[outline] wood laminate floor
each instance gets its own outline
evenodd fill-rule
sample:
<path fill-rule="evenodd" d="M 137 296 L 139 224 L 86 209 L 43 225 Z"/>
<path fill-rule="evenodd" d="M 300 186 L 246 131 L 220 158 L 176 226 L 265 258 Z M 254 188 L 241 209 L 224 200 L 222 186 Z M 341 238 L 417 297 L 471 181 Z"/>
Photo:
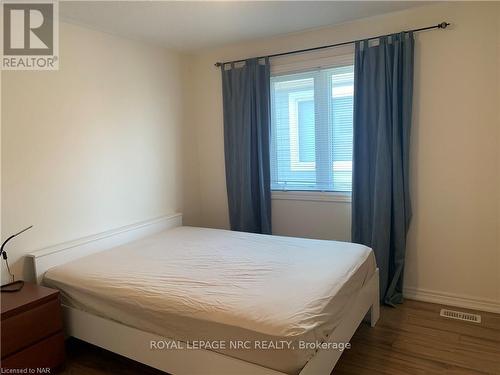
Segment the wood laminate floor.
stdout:
<path fill-rule="evenodd" d="M 398 308 L 382 307 L 380 320 L 375 328 L 371 328 L 366 324 L 362 324 L 351 341 L 352 349 L 345 351 L 332 374 L 337 375 L 392 374 L 500 374 L 500 315 L 481 312 L 482 324 L 465 322 L 439 317 L 439 311 L 444 306 L 408 300 Z M 63 375 L 148 374 L 160 375 L 164 373 L 74 339 L 67 341 L 67 362 Z M 462 312 L 471 310 L 458 309 Z"/>

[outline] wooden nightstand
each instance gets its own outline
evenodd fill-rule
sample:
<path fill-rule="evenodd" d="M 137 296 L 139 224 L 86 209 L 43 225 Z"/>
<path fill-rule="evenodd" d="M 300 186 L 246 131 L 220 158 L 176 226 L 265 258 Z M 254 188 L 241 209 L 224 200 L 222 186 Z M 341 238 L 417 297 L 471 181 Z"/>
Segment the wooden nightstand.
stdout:
<path fill-rule="evenodd" d="M 59 291 L 29 283 L 26 283 L 21 291 L 12 293 L 1 293 L 1 367 L 13 369 L 35 369 L 35 373 L 52 373 L 57 369 L 61 367 L 64 361 L 64 340 Z"/>

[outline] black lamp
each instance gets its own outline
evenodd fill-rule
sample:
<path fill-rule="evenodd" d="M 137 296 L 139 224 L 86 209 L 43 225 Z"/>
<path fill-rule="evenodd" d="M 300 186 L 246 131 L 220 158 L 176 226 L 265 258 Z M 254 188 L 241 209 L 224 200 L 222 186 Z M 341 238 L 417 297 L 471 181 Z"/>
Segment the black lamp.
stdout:
<path fill-rule="evenodd" d="M 1 292 L 16 292 L 21 290 L 24 285 L 24 281 L 21 280 L 15 281 L 14 275 L 11 272 L 6 251 L 4 249 L 5 245 L 11 240 L 16 237 L 28 230 L 34 226 L 30 226 L 7 238 L 2 244 L 0 248 L 0 256 L 5 260 L 8 272 L 11 278 L 11 282 L 7 284 L 1 286 Z"/>

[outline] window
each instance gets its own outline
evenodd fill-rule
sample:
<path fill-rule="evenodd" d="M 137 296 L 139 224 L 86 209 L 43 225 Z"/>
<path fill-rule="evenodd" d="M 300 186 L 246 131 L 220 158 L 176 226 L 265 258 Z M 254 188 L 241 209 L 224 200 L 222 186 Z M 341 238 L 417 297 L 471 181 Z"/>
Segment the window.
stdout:
<path fill-rule="evenodd" d="M 271 107 L 272 113 L 271 136 L 271 169 L 272 173 L 271 186 L 272 190 L 293 190 L 350 192 L 352 184 L 352 140 L 354 68 L 351 59 L 344 59 L 327 67 L 297 73 L 273 74 L 271 81 Z"/>

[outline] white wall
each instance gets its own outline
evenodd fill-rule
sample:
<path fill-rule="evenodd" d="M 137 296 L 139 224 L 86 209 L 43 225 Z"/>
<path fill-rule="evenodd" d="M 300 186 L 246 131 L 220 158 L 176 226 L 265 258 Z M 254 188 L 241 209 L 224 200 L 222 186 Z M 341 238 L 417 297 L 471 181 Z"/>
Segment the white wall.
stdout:
<path fill-rule="evenodd" d="M 2 73 L 2 238 L 32 223 L 34 228 L 11 244 L 8 250 L 17 277 L 29 277 L 20 258 L 26 252 L 160 216 L 175 211 L 184 211 L 187 223 L 196 221 L 198 203 L 196 199 L 197 179 L 195 155 L 184 147 L 189 135 L 184 127 L 184 76 L 182 56 L 165 50 L 66 23 L 60 23 L 60 71 L 34 72 L 11 71 Z M 3 271 L 2 282 L 7 281 Z"/>
<path fill-rule="evenodd" d="M 308 198 L 302 198 L 302 194 L 279 193 L 280 199 L 272 198 L 272 215 L 273 233 L 278 235 L 293 236 L 331 240 L 350 241 L 351 237 L 351 203 L 341 199 L 337 200 L 308 200 Z M 286 195 L 291 195 L 290 199 L 286 199 Z"/>
<path fill-rule="evenodd" d="M 332 27 L 239 44 L 201 52 L 192 60 L 193 108 L 189 119 L 197 128 L 200 171 L 201 223 L 206 226 L 228 228 L 228 221 L 224 171 L 222 109 L 220 74 L 213 66 L 215 62 L 333 43 L 430 25 L 446 20 L 454 25 L 447 30 L 420 33 L 417 37 L 411 174 L 414 215 L 409 235 L 406 277 L 407 294 L 418 298 L 439 300 L 446 297 L 449 302 L 499 309 L 500 305 L 500 251 L 499 228 L 500 175 L 499 90 L 499 4 L 443 3 L 361 20 Z M 273 205 L 273 225 L 276 233 L 335 239 L 349 239 L 350 207 L 344 203 L 290 201 L 274 200 Z"/>

